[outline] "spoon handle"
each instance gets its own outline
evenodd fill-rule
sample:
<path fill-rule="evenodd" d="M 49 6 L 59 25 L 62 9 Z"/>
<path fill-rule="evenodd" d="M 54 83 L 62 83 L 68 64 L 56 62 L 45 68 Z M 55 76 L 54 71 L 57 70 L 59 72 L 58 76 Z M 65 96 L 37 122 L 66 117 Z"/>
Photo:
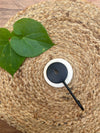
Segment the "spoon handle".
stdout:
<path fill-rule="evenodd" d="M 63 83 L 71 95 L 74 99 L 75 101 L 81 109 L 81 110 L 85 110 L 84 109 L 82 105 L 78 99 L 77 99 L 68 86 L 65 82 L 65 80 Z"/>

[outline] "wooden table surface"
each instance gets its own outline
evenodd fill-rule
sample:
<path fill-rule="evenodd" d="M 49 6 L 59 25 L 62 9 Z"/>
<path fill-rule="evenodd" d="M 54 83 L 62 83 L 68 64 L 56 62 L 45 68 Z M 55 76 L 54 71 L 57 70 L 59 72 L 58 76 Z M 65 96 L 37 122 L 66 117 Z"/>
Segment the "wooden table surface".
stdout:
<path fill-rule="evenodd" d="M 0 27 L 3 27 L 7 21 L 19 11 L 25 9 L 26 7 L 39 2 L 43 1 L 45 0 L 0 0 Z M 0 120 L 0 133 L 21 133 L 21 132 L 16 130 L 15 128 L 11 127 L 7 124 L 6 123 L 6 122 Z M 91 2 L 92 2 L 98 6 L 100 7 L 100 0 L 87 0 Z"/>
<path fill-rule="evenodd" d="M 22 10 L 31 5 L 35 3 L 37 3 L 45 0 L 0 0 L 0 27 L 3 27 L 5 24 L 9 19 L 10 18 L 15 15 L 18 11 Z"/>

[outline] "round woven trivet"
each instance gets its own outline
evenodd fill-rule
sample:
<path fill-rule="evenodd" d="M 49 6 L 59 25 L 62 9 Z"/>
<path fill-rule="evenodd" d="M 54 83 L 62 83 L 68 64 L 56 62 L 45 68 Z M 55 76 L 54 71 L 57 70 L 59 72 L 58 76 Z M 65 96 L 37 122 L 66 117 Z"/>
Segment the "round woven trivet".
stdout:
<path fill-rule="evenodd" d="M 100 84 L 99 80 L 100 76 L 100 49 L 100 9 L 90 4 L 77 0 L 58 0 L 50 2 L 46 2 L 32 6 L 23 11 L 19 13 L 8 22 L 6 26 L 8 29 L 12 30 L 12 26 L 15 21 L 21 18 L 25 17 L 29 17 L 35 19 L 39 21 L 44 25 L 48 32 L 52 40 L 56 45 L 41 55 L 35 58 L 27 58 L 20 68 L 15 74 L 13 78 L 7 72 L 0 68 L 0 118 L 7 121 L 7 123 L 16 128 L 24 133 L 100 133 Z M 43 75 L 43 71 L 45 66 L 50 60 L 56 58 L 62 58 L 68 61 L 72 65 L 74 74 L 72 82 L 68 86 L 73 88 L 71 89 L 75 95 L 81 102 L 85 109 L 85 111 L 81 111 L 81 110 L 77 105 L 66 89 L 65 87 L 61 88 L 54 88 L 48 85 L 45 80 Z"/>

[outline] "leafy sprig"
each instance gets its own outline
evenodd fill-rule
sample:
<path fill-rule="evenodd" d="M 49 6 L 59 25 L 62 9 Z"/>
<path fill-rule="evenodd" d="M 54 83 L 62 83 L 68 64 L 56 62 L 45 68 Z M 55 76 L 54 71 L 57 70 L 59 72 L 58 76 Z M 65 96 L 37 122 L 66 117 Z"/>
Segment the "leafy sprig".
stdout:
<path fill-rule="evenodd" d="M 13 27 L 13 31 L 11 33 L 8 29 L 4 28 L 0 28 L 0 67 L 1 67 L 11 74 L 13 76 L 16 71 L 17 71 L 24 61 L 26 57 L 33 57 L 37 56 L 41 54 L 53 46 L 54 44 L 49 37 L 49 36 L 46 30 L 43 25 L 39 22 L 35 20 L 28 18 L 22 18 L 14 23 Z"/>

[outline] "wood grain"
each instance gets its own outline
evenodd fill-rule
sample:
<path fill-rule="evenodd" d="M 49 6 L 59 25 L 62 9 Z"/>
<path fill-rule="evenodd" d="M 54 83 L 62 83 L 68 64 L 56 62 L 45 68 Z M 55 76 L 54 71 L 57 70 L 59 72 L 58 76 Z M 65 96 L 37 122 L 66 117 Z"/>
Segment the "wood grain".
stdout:
<path fill-rule="evenodd" d="M 99 8 L 100 6 L 100 0 L 87 0 L 90 2 L 98 6 Z"/>
<path fill-rule="evenodd" d="M 21 132 L 16 130 L 15 128 L 11 127 L 7 124 L 6 123 L 6 122 L 0 120 L 0 133 L 21 133 Z"/>
<path fill-rule="evenodd" d="M 45 0 L 0 0 L 0 27 L 3 27 L 7 21 L 19 11 L 25 9 L 26 7 L 39 2 L 44 1 Z M 7 124 L 6 123 L 6 122 L 0 120 L 0 133 L 21 133 L 21 132 L 16 130 L 15 128 L 11 127 Z M 100 0 L 87 0 L 94 3 L 96 4 L 96 5 L 100 7 Z"/>
<path fill-rule="evenodd" d="M 7 21 L 19 11 L 25 9 L 26 7 L 39 2 L 43 1 L 45 0 L 0 0 L 0 27 L 3 27 Z"/>

